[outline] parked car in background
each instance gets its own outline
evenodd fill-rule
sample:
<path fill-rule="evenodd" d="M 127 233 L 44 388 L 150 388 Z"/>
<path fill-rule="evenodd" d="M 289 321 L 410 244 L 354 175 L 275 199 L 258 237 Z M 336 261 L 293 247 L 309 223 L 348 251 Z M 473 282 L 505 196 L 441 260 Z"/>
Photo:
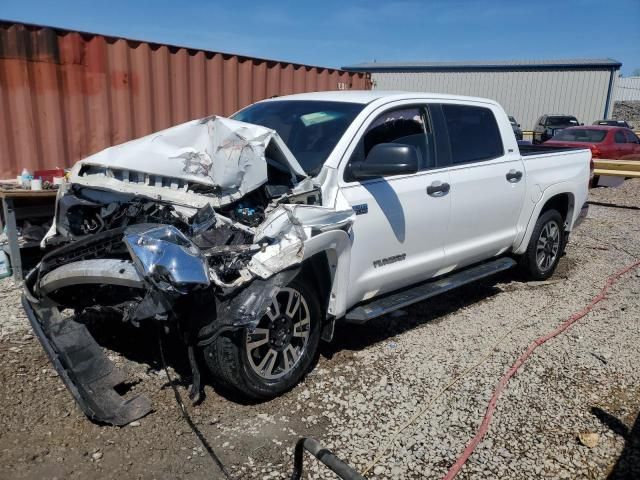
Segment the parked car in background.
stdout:
<path fill-rule="evenodd" d="M 558 133 L 550 140 L 543 144 L 547 146 L 572 147 L 585 147 L 590 148 L 593 158 L 632 160 L 640 160 L 640 139 L 631 129 L 611 126 L 593 125 L 595 126 L 573 127 L 565 129 Z"/>
<path fill-rule="evenodd" d="M 516 120 L 513 116 L 508 116 L 509 121 L 512 127 L 516 140 L 520 141 L 523 140 L 523 133 L 521 129 L 521 126 Z"/>
<path fill-rule="evenodd" d="M 632 129 L 632 126 L 627 122 L 623 120 L 616 120 L 610 119 L 606 120 L 598 120 L 593 123 L 593 125 L 611 126 L 615 126 L 620 127 Z"/>
<path fill-rule="evenodd" d="M 541 144 L 555 136 L 559 132 L 566 128 L 582 125 L 575 116 L 566 115 L 546 114 L 539 118 L 534 129 L 533 140 L 533 144 Z"/>

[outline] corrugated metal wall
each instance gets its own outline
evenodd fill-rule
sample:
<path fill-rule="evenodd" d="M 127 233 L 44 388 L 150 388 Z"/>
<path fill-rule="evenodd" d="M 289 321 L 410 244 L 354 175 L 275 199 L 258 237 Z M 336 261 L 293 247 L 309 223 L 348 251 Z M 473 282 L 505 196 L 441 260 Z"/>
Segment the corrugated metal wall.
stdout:
<path fill-rule="evenodd" d="M 615 101 L 640 101 L 640 77 L 624 77 L 618 78 L 614 97 Z"/>
<path fill-rule="evenodd" d="M 190 120 L 213 114 L 228 115 L 253 102 L 269 97 L 309 91 L 370 88 L 369 76 L 365 74 L 177 47 L 0 21 L 0 178 L 13 178 L 26 166 L 29 170 L 70 166 L 76 161 L 106 147 Z"/>
<path fill-rule="evenodd" d="M 575 115 L 581 122 L 588 123 L 604 117 L 611 71 L 607 70 L 569 70 L 547 71 L 528 70 L 524 71 L 493 71 L 447 72 L 372 72 L 372 79 L 375 89 L 388 90 L 402 90 L 477 96 L 496 100 L 503 106 L 509 115 L 514 115 L 524 130 L 532 130 L 539 116 L 546 113 L 563 113 Z"/>

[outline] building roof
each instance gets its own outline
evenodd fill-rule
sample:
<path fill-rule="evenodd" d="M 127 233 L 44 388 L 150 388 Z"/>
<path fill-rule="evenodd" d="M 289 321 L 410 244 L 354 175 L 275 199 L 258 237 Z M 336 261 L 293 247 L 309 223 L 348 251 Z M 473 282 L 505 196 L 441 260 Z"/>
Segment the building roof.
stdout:
<path fill-rule="evenodd" d="M 550 70 L 567 69 L 571 70 L 580 69 L 588 70 L 593 69 L 602 69 L 617 70 L 622 66 L 622 62 L 609 58 L 575 58 L 571 59 L 545 60 L 511 60 L 489 61 L 468 61 L 408 62 L 382 62 L 362 63 L 341 67 L 346 70 L 358 72 L 380 72 L 385 71 L 389 72 L 400 71 L 450 71 L 513 70 Z"/>

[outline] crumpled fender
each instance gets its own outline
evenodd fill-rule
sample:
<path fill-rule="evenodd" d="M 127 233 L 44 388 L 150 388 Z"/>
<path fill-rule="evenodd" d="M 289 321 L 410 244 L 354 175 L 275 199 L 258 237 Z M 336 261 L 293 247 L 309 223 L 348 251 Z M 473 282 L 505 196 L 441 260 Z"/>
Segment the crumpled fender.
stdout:
<path fill-rule="evenodd" d="M 267 279 L 256 279 L 236 295 L 228 300 L 220 302 L 218 306 L 217 319 L 217 327 L 223 327 L 254 328 L 270 306 L 273 297 L 281 287 L 285 286 L 293 280 L 300 271 L 299 267 L 283 271 Z"/>
<path fill-rule="evenodd" d="M 333 230 L 335 231 L 324 232 L 307 240 L 304 244 L 304 261 L 317 254 L 322 253 L 326 253 L 330 271 L 331 287 L 329 301 L 327 308 L 327 314 L 337 318 L 343 316 L 346 312 L 346 303 L 348 288 L 350 269 L 350 259 L 352 240 L 348 233 L 343 230 Z"/>

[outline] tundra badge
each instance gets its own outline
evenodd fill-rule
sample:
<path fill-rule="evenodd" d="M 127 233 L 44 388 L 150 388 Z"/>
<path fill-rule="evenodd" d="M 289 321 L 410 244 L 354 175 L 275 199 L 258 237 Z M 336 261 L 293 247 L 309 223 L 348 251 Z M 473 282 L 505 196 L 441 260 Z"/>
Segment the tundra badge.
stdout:
<path fill-rule="evenodd" d="M 406 258 L 406 253 L 401 253 L 403 254 L 400 254 L 389 257 L 376 260 L 375 259 L 373 263 L 375 269 L 376 268 L 400 261 L 404 261 Z"/>

